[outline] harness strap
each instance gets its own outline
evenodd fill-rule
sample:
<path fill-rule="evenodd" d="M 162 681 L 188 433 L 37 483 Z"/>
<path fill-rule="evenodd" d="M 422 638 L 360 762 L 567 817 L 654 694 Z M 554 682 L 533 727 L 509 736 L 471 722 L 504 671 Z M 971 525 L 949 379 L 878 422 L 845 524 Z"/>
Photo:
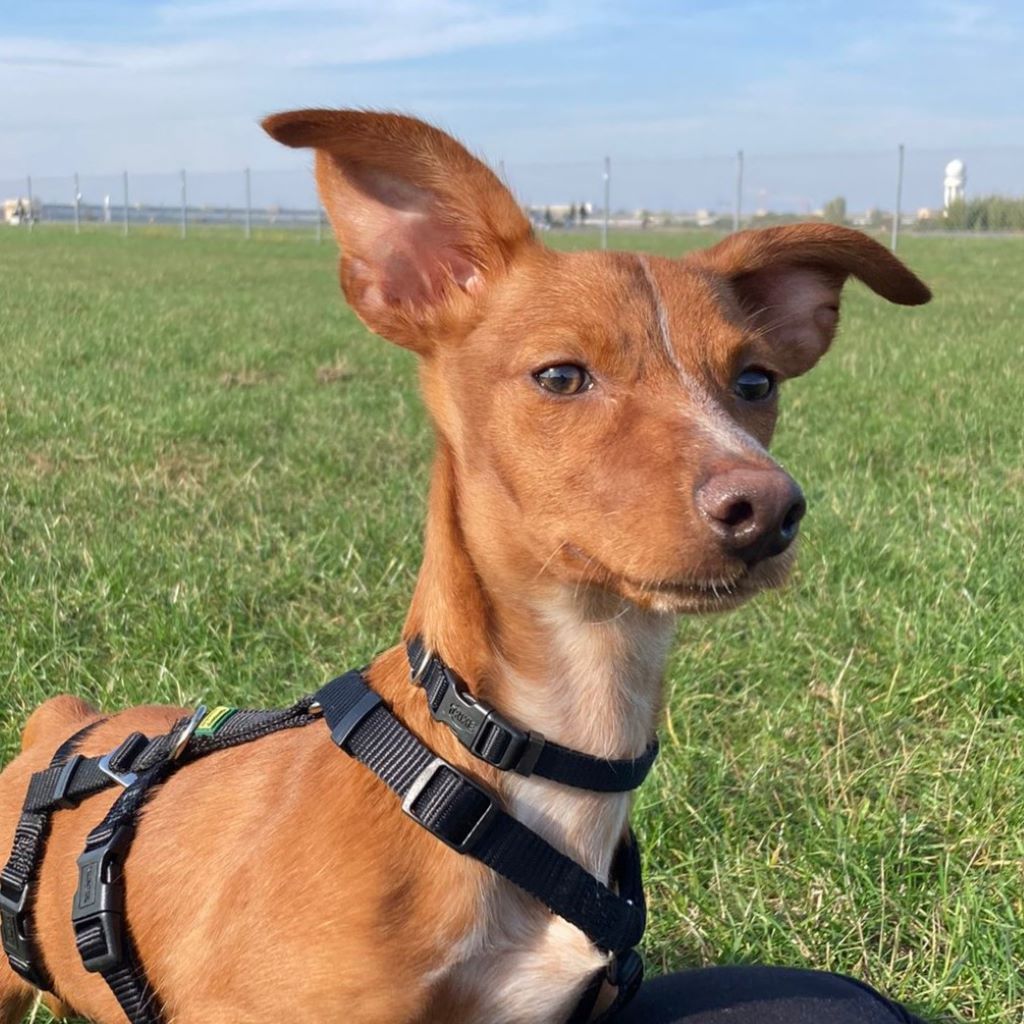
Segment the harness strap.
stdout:
<path fill-rule="evenodd" d="M 143 771 L 170 757 L 190 719 L 182 717 L 167 733 L 146 741 L 142 734 L 133 733 L 112 753 L 103 757 L 82 758 L 73 765 L 52 764 L 49 768 L 32 776 L 23 810 L 39 812 L 67 804 L 71 806 L 119 781 L 119 776 Z M 251 741 L 279 730 L 308 724 L 313 720 L 309 713 L 310 698 L 306 698 L 287 709 L 268 710 L 230 709 L 233 713 L 215 733 L 204 733 L 202 723 L 179 754 L 178 763 L 184 764 L 216 751 Z"/>
<path fill-rule="evenodd" d="M 366 685 L 361 671 L 351 671 L 329 683 L 315 695 L 336 744 L 371 770 L 402 799 L 402 811 L 451 848 L 482 862 L 585 933 L 600 950 L 620 955 L 638 943 L 644 931 L 646 912 L 643 900 L 620 895 L 502 809 L 496 798 L 447 762 L 435 755 L 392 714 L 377 694 Z"/>
<path fill-rule="evenodd" d="M 634 949 L 625 956 L 617 958 L 607 969 L 596 972 L 591 978 L 566 1024 L 604 1024 L 611 1021 L 635 996 L 643 980 L 643 961 Z M 597 1017 L 592 1016 L 605 982 L 617 989 L 614 999 Z"/>
<path fill-rule="evenodd" d="M 503 810 L 493 795 L 435 754 L 398 721 L 357 670 L 332 681 L 317 694 L 281 711 L 217 710 L 204 718 L 181 719 L 167 734 L 150 739 L 135 732 L 105 757 L 85 758 L 75 753 L 79 741 L 99 723 L 92 723 L 61 746 L 47 769 L 32 776 L 10 861 L 0 876 L 0 920 L 4 947 L 14 969 L 36 987 L 54 990 L 30 926 L 33 890 L 54 813 L 116 783 L 125 787 L 102 821 L 90 834 L 78 862 L 79 882 L 71 912 L 76 940 L 85 968 L 103 975 L 131 1024 L 164 1024 L 163 1010 L 140 961 L 125 915 L 124 865 L 149 792 L 182 765 L 206 755 L 280 730 L 309 724 L 322 714 L 337 745 L 368 767 L 402 799 L 402 810 L 449 847 L 480 861 L 580 929 L 602 950 L 614 954 L 609 968 L 592 978 L 572 1020 L 587 1020 L 605 980 L 619 988 L 613 1010 L 629 1000 L 642 978 L 642 964 L 633 947 L 643 935 L 646 917 L 638 850 L 633 836 L 618 851 L 612 873 L 619 891 L 615 892 Z M 554 750 L 585 758 L 551 744 Z"/>
<path fill-rule="evenodd" d="M 206 726 L 194 718 L 181 718 L 167 734 L 148 739 L 140 733 L 132 733 L 109 755 L 85 758 L 75 752 L 86 735 L 107 719 L 92 722 L 59 747 L 48 768 L 32 775 L 9 859 L 0 876 L 0 937 L 12 969 L 36 988 L 54 992 L 54 983 L 45 967 L 32 924 L 35 888 L 54 814 L 118 783 L 127 787 L 99 827 L 90 834 L 90 842 L 79 861 L 79 888 L 74 907 L 92 905 L 87 897 L 90 887 L 108 902 L 92 909 L 106 915 L 94 919 L 86 908 L 80 912 L 81 953 L 90 960 L 127 948 L 127 959 L 121 968 L 114 965 L 102 972 L 133 1024 L 156 1024 L 144 972 L 132 945 L 107 944 L 123 912 L 123 877 L 120 872 L 134 833 L 135 819 L 147 790 L 175 769 L 210 753 L 251 741 L 283 729 L 307 725 L 316 720 L 309 710 L 311 697 L 283 710 L 217 709 L 216 726 Z M 137 1007 L 139 1016 L 133 1018 L 127 1007 Z M 81 863 L 91 857 L 92 868 Z"/>
<path fill-rule="evenodd" d="M 538 733 L 517 728 L 490 706 L 470 695 L 455 672 L 417 636 L 406 644 L 412 680 L 424 690 L 432 717 L 445 724 L 468 750 L 486 763 L 501 770 L 511 770 L 524 776 L 535 775 L 572 787 L 598 792 L 627 792 L 639 787 L 646 778 L 658 754 L 658 742 L 655 738 L 638 758 L 632 759 L 605 759 L 586 754 L 547 740 Z"/>
<path fill-rule="evenodd" d="M 37 881 L 43 851 L 51 830 L 53 811 L 60 806 L 66 806 L 66 783 L 82 758 L 75 752 L 84 738 L 105 719 L 100 719 L 77 731 L 59 747 L 50 762 L 50 770 L 56 781 L 54 788 L 55 804 L 35 811 L 25 805 L 16 828 L 12 852 L 0 875 L 0 938 L 12 970 L 35 987 L 53 992 L 54 984 L 44 963 L 36 939 L 33 920 L 35 899 L 34 886 Z"/>
<path fill-rule="evenodd" d="M 125 913 L 124 865 L 136 832 L 139 814 L 152 788 L 169 776 L 176 766 L 172 759 L 165 760 L 141 772 L 118 797 L 102 821 L 88 835 L 83 853 L 78 857 L 79 882 L 72 906 L 72 922 L 77 947 L 86 971 L 100 974 L 108 984 L 131 1024 L 164 1024 L 163 1010 L 139 957 Z"/>

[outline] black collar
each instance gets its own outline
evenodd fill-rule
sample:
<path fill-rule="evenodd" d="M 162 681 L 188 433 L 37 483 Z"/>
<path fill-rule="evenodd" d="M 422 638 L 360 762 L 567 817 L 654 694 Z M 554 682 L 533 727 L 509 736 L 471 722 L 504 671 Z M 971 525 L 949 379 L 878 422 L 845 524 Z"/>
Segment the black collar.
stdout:
<path fill-rule="evenodd" d="M 546 740 L 538 733 L 516 728 L 495 710 L 468 693 L 461 679 L 439 656 L 428 649 L 420 636 L 415 636 L 406 646 L 412 681 L 424 690 L 432 717 L 445 724 L 472 754 L 493 767 L 525 776 L 536 775 L 571 787 L 599 792 L 626 792 L 639 787 L 647 776 L 658 754 L 658 742 L 655 738 L 638 758 L 613 760 L 595 757 Z"/>

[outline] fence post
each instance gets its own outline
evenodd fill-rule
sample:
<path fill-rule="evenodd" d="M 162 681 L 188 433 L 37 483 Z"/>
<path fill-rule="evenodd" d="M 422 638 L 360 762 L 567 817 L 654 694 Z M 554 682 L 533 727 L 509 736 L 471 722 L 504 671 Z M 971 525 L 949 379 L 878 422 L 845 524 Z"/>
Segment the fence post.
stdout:
<path fill-rule="evenodd" d="M 904 170 L 904 144 L 898 145 L 898 162 L 895 210 L 893 217 L 891 241 L 891 248 L 894 253 L 897 249 L 901 215 L 901 205 Z"/>
<path fill-rule="evenodd" d="M 128 173 L 125 169 L 123 173 L 122 183 L 123 187 L 123 213 L 122 220 L 123 236 L 127 238 L 129 231 L 129 192 Z"/>
<path fill-rule="evenodd" d="M 610 157 L 604 157 L 604 170 L 603 174 L 604 190 L 604 206 L 601 237 L 601 248 L 605 251 L 608 247 L 608 238 L 610 211 Z"/>
<path fill-rule="evenodd" d="M 246 167 L 244 172 L 245 186 L 245 221 L 244 236 L 247 240 L 251 239 L 252 230 L 251 213 L 251 175 L 250 168 Z"/>
<path fill-rule="evenodd" d="M 33 231 L 35 217 L 33 204 L 32 175 L 27 175 L 26 179 L 27 189 L 28 211 L 28 225 L 29 231 Z"/>
<path fill-rule="evenodd" d="M 183 168 L 181 171 L 181 239 L 187 238 L 187 181 L 186 172 Z"/>
<path fill-rule="evenodd" d="M 74 188 L 74 230 L 76 235 L 80 233 L 80 200 L 79 175 L 75 171 L 73 180 Z"/>
<path fill-rule="evenodd" d="M 744 168 L 744 152 L 742 149 L 737 151 L 737 162 L 736 185 L 733 216 L 733 231 L 738 231 L 740 227 L 742 210 L 742 199 Z"/>

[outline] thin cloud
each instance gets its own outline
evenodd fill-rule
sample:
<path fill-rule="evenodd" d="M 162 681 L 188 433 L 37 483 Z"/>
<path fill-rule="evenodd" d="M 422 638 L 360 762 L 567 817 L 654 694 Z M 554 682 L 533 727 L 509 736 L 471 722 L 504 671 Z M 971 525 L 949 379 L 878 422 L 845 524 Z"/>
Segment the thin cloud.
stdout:
<path fill-rule="evenodd" d="M 214 0 L 208 3 L 167 3 L 156 7 L 156 15 L 161 22 L 168 25 L 205 25 L 210 23 L 271 15 L 317 15 L 372 16 L 404 14 L 411 13 L 436 17 L 464 14 L 473 10 L 470 5 L 449 0 L 359 0 Z"/>
<path fill-rule="evenodd" d="M 39 55 L 33 56 L 16 54 L 7 56 L 0 54 L 0 64 L 8 65 L 16 67 L 39 68 L 109 68 L 116 67 L 116 64 L 90 59 Z"/>
<path fill-rule="evenodd" d="M 297 69 L 353 66 L 431 57 L 490 46 L 549 39 L 569 31 L 573 22 L 566 13 L 553 9 L 521 13 L 515 9 L 504 12 L 456 3 L 366 2 L 318 3 L 313 0 L 224 0 L 202 15 L 212 21 L 239 19 L 259 11 L 295 11 L 344 12 L 351 17 L 319 23 L 313 32 L 307 24 L 277 25 L 271 33 L 265 25 L 225 26 L 195 34 L 145 45 L 78 43 L 49 38 L 0 38 L 0 62 L 19 65 L 118 68 L 134 72 L 166 72 L 210 68 L 253 67 Z M 200 12 L 197 4 L 174 8 L 185 24 Z"/>

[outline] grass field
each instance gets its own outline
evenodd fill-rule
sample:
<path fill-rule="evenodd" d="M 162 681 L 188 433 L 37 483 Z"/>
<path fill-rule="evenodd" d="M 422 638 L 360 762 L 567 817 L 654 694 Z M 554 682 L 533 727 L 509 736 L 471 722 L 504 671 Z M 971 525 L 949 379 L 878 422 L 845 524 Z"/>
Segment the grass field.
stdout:
<path fill-rule="evenodd" d="M 798 570 L 789 587 L 727 617 L 682 622 L 670 664 L 662 761 L 638 799 L 652 904 L 646 952 L 654 971 L 707 962 L 783 962 L 853 972 L 934 1018 L 1007 1023 L 1024 1021 L 1024 411 L 1024 240 L 909 239 L 901 251 L 937 293 L 932 306 L 899 310 L 852 284 L 835 350 L 811 376 L 786 386 L 776 451 L 805 487 L 810 507 Z M 131 238 L 8 230 L 0 235 L 0 761 L 12 755 L 25 714 L 45 696 L 69 690 L 110 708 L 137 702 L 280 704 L 395 641 L 417 568 L 431 439 L 415 387 L 412 357 L 367 334 L 337 294 L 333 246 L 301 240 Z M 706 236 L 637 235 L 615 243 L 674 253 L 705 242 Z"/>

